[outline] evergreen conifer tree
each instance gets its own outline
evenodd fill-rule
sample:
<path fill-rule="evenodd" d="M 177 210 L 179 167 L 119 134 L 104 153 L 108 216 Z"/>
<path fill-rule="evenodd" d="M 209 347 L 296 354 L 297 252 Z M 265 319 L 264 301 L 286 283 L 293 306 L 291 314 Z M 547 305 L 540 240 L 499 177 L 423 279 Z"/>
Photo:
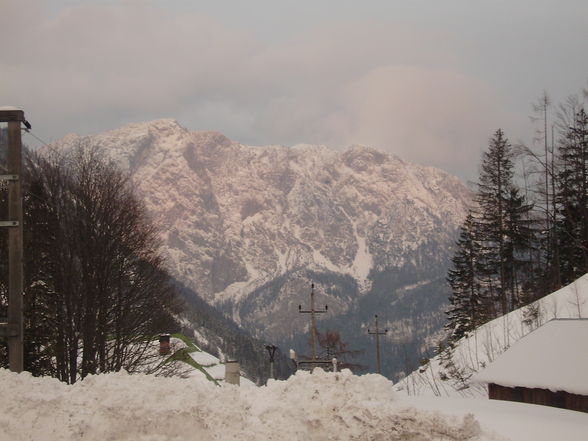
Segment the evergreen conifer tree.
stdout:
<path fill-rule="evenodd" d="M 528 281 L 532 278 L 530 250 L 534 247 L 535 235 L 531 213 L 532 205 L 527 203 L 513 182 L 514 172 L 512 147 L 504 134 L 499 128 L 490 139 L 488 151 L 483 154 L 480 177 L 475 198 L 476 206 L 468 215 L 462 227 L 453 260 L 453 267 L 448 273 L 447 279 L 452 291 L 449 301 L 447 329 L 451 332 L 450 340 L 457 340 L 488 320 L 507 313 L 521 305 L 521 300 Z"/>
<path fill-rule="evenodd" d="M 565 131 L 563 141 L 559 147 L 559 161 L 557 201 L 558 205 L 558 218 L 557 225 L 560 239 L 559 249 L 562 283 L 566 284 L 571 282 L 588 271 L 588 116 L 582 107 L 576 114 L 572 126 Z"/>
<path fill-rule="evenodd" d="M 535 228 L 536 220 L 530 215 L 533 205 L 526 202 L 525 198 L 516 187 L 512 186 L 505 207 L 505 258 L 506 268 L 505 281 L 510 292 L 508 310 L 510 311 L 526 303 L 529 298 L 527 291 L 534 288 L 533 276 L 534 272 L 532 253 L 536 248 L 537 232 Z"/>
<path fill-rule="evenodd" d="M 512 147 L 502 131 L 498 129 L 490 140 L 488 151 L 484 152 L 483 156 L 476 200 L 479 207 L 480 233 L 483 244 L 484 266 L 484 272 L 486 276 L 485 290 L 496 302 L 502 315 L 509 312 L 509 295 L 507 279 L 508 251 L 506 232 L 507 207 L 511 189 L 513 176 Z"/>
<path fill-rule="evenodd" d="M 484 322 L 486 318 L 480 293 L 478 262 L 480 255 L 480 244 L 476 237 L 477 227 L 474 217 L 470 211 L 460 230 L 460 235 L 456 244 L 457 248 L 452 260 L 453 268 L 449 270 L 447 279 L 452 291 L 449 300 L 450 306 L 446 312 L 448 321 L 445 327 L 450 333 L 450 341 L 458 340 Z"/>

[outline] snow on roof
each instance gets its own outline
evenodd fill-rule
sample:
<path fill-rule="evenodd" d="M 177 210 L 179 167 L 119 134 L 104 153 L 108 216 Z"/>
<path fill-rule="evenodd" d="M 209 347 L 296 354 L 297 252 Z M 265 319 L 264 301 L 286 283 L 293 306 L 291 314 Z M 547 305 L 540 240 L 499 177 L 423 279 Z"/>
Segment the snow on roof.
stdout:
<path fill-rule="evenodd" d="M 202 351 L 197 351 L 189 353 L 191 358 L 199 364 L 205 367 L 219 364 L 220 360 L 216 357 L 206 352 Z"/>
<path fill-rule="evenodd" d="M 469 335 L 460 339 L 451 351 L 450 365 L 446 358 L 447 352 L 434 356 L 427 365 L 421 367 L 396 384 L 396 390 L 404 394 L 487 397 L 486 385 L 472 383 L 470 379 L 471 375 L 481 371 L 500 356 L 503 352 L 529 333 L 553 319 L 579 318 L 588 317 L 588 273 L 571 283 L 525 307 L 514 310 L 479 327 Z M 450 369 L 454 369 L 460 374 L 452 378 Z M 581 336 L 577 335 L 574 340 L 580 340 Z"/>
<path fill-rule="evenodd" d="M 529 334 L 518 341 L 484 370 L 475 375 L 472 380 L 473 383 L 493 383 L 504 386 L 548 389 L 555 392 L 560 391 L 583 395 L 588 395 L 588 319 L 554 319 Z"/>

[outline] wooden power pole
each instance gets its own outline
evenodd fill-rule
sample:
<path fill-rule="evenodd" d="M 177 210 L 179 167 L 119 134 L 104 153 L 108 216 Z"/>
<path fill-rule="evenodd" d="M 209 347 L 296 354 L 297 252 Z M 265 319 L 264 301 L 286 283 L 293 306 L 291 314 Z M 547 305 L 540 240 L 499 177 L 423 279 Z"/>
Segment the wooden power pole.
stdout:
<path fill-rule="evenodd" d="M 368 334 L 373 335 L 375 335 L 376 339 L 376 353 L 377 369 L 377 373 L 381 375 L 381 363 L 380 340 L 380 335 L 384 335 L 388 332 L 387 328 L 380 332 L 378 325 L 378 317 L 379 316 L 375 315 L 375 331 L 373 332 L 368 329 Z"/>
<path fill-rule="evenodd" d="M 316 321 L 315 314 L 320 313 L 326 313 L 328 309 L 328 305 L 326 305 L 324 310 L 315 310 L 314 287 L 314 283 L 311 284 L 310 303 L 310 310 L 302 310 L 302 306 L 299 304 L 299 313 L 311 313 L 311 341 L 312 359 L 314 360 L 317 358 L 316 349 L 317 334 L 316 325 Z"/>
<path fill-rule="evenodd" d="M 8 227 L 8 316 L 0 319 L 0 336 L 7 338 L 8 346 L 9 369 L 14 372 L 22 372 L 24 367 L 23 332 L 23 219 L 21 185 L 22 157 L 21 123 L 30 129 L 30 124 L 25 120 L 23 111 L 11 108 L 0 108 L 0 123 L 8 123 L 8 141 L 6 175 L 0 175 L 2 181 L 7 182 L 8 200 L 8 220 L 0 220 L 0 227 Z"/>

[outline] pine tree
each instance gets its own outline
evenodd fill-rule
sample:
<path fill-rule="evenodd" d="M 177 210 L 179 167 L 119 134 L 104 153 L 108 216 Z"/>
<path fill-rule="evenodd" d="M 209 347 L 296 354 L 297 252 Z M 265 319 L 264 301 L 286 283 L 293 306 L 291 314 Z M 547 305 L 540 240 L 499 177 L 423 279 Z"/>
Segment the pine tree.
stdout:
<path fill-rule="evenodd" d="M 508 313 L 509 296 L 507 280 L 507 263 L 506 212 L 513 176 L 512 148 L 501 129 L 498 129 L 490 140 L 488 151 L 484 152 L 483 156 L 476 200 L 480 210 L 481 235 L 483 240 L 484 272 L 487 277 L 486 287 L 488 294 L 494 298 L 498 305 L 502 314 Z"/>
<path fill-rule="evenodd" d="M 530 215 L 533 205 L 527 203 L 524 196 L 519 194 L 519 190 L 514 186 L 510 188 L 509 197 L 506 202 L 505 211 L 505 256 L 506 268 L 505 281 L 511 294 L 510 298 L 509 311 L 513 310 L 529 300 L 528 291 L 534 289 L 534 271 L 532 253 L 536 248 L 537 232 L 535 228 L 536 221 Z"/>
<path fill-rule="evenodd" d="M 514 176 L 511 145 L 499 128 L 490 140 L 488 151 L 483 154 L 480 177 L 475 198 L 476 206 L 470 213 L 462 227 L 453 261 L 453 269 L 449 271 L 447 278 L 452 289 L 447 328 L 452 332 L 453 338 L 458 338 L 488 320 L 511 311 L 520 305 L 522 295 L 531 276 L 531 250 L 534 246 L 535 234 L 530 213 L 532 206 L 526 202 L 513 181 Z"/>
<path fill-rule="evenodd" d="M 588 117 L 584 109 L 580 108 L 576 113 L 572 125 L 565 130 L 563 139 L 559 147 L 559 161 L 557 203 L 558 201 L 558 235 L 561 239 L 559 249 L 562 283 L 569 283 L 588 271 Z"/>
<path fill-rule="evenodd" d="M 452 259 L 453 267 L 448 273 L 447 279 L 452 291 L 449 300 L 449 307 L 446 312 L 448 321 L 445 327 L 450 333 L 450 341 L 458 340 L 487 320 L 480 292 L 480 286 L 478 266 L 480 255 L 480 244 L 476 237 L 477 231 L 477 225 L 473 216 L 470 211 L 460 230 L 460 235 L 456 245 L 456 251 Z"/>

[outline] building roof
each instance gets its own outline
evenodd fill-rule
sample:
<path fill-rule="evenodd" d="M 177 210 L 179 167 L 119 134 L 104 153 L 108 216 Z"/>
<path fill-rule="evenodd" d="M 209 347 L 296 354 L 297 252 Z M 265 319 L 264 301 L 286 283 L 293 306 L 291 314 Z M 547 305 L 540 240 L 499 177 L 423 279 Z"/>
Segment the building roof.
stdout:
<path fill-rule="evenodd" d="M 588 395 L 588 319 L 554 319 L 522 338 L 489 365 L 486 369 L 473 376 L 472 383 L 493 383 L 504 386 L 548 389 L 555 392 L 562 391 L 582 395 Z"/>

